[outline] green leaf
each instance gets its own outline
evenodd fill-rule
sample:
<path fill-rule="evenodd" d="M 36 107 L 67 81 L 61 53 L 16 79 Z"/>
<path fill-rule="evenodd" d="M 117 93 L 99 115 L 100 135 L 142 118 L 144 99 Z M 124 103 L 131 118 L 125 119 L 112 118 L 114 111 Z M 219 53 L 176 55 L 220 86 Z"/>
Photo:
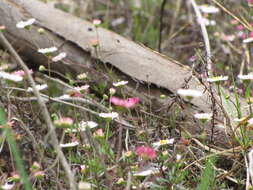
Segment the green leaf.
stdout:
<path fill-rule="evenodd" d="M 5 114 L 4 108 L 0 107 L 0 125 L 2 125 L 6 124 L 7 121 L 6 116 L 6 112 Z"/>
<path fill-rule="evenodd" d="M 199 185 L 198 190 L 207 190 L 211 189 L 213 183 L 215 178 L 215 171 L 213 165 L 215 162 L 215 158 L 213 157 L 211 157 L 207 160 L 205 169 L 201 179 L 201 181 Z"/>

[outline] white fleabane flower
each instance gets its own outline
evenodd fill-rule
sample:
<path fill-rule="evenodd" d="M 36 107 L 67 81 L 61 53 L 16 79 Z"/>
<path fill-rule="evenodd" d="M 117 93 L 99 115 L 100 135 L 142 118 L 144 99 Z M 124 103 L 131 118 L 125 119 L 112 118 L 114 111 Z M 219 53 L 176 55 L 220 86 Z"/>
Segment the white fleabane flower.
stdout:
<path fill-rule="evenodd" d="M 158 148 L 163 145 L 172 144 L 174 143 L 175 139 L 173 138 L 171 139 L 169 139 L 161 140 L 157 142 L 155 142 L 152 144 L 154 148 Z"/>
<path fill-rule="evenodd" d="M 19 82 L 23 80 L 23 77 L 13 74 L 10 74 L 6 72 L 2 71 L 0 71 L 0 78 L 1 78 L 9 80 L 16 82 Z"/>
<path fill-rule="evenodd" d="M 78 189 L 81 190 L 90 190 L 94 189 L 94 187 L 93 189 L 94 185 L 90 183 L 81 181 L 79 182 L 78 183 Z"/>
<path fill-rule="evenodd" d="M 100 113 L 99 116 L 103 118 L 108 118 L 113 119 L 118 118 L 119 114 L 115 112 L 111 112 L 113 113 Z"/>
<path fill-rule="evenodd" d="M 7 28 L 3 25 L 0 25 L 0 31 L 2 31 L 6 29 Z"/>
<path fill-rule="evenodd" d="M 38 52 L 44 54 L 52 53 L 58 50 L 57 47 L 49 47 L 51 48 L 46 48 L 38 49 Z"/>
<path fill-rule="evenodd" d="M 247 38 L 243 40 L 243 43 L 248 43 L 253 42 L 253 37 L 249 37 L 251 38 Z"/>
<path fill-rule="evenodd" d="M 62 144 L 60 144 L 60 147 L 65 148 L 78 146 L 79 144 L 79 142 L 78 141 L 74 141 L 74 142 Z"/>
<path fill-rule="evenodd" d="M 176 156 L 176 161 L 180 161 L 182 159 L 182 155 L 178 154 Z"/>
<path fill-rule="evenodd" d="M 241 122 L 247 118 L 245 117 L 241 117 L 243 118 L 235 118 L 234 121 L 237 122 Z"/>
<path fill-rule="evenodd" d="M 13 189 L 14 185 L 15 187 L 15 182 L 14 181 L 12 182 L 7 181 L 4 185 L 1 186 L 1 189 L 5 190 L 9 190 Z"/>
<path fill-rule="evenodd" d="M 94 19 L 93 22 L 94 25 L 97 26 L 101 24 L 101 20 L 99 19 Z"/>
<path fill-rule="evenodd" d="M 117 87 L 126 85 L 127 83 L 128 85 L 128 81 L 121 81 L 113 83 L 113 86 Z"/>
<path fill-rule="evenodd" d="M 16 27 L 19 28 L 24 28 L 28 27 L 33 24 L 36 20 L 34 18 L 30 18 L 32 19 L 28 19 L 27 21 L 21 21 L 16 24 Z"/>
<path fill-rule="evenodd" d="M 109 94 L 112 95 L 114 95 L 116 93 L 116 89 L 112 88 L 109 89 Z"/>
<path fill-rule="evenodd" d="M 82 80 L 86 79 L 87 78 L 87 74 L 86 73 L 82 73 L 78 75 L 77 74 L 77 79 Z"/>
<path fill-rule="evenodd" d="M 248 129 L 252 129 L 253 125 L 253 118 L 250 118 L 247 122 L 247 127 Z"/>
<path fill-rule="evenodd" d="M 36 89 L 39 91 L 43 90 L 48 88 L 47 84 L 43 84 L 41 85 L 36 85 Z M 33 90 L 30 86 L 27 90 L 27 92 L 33 92 Z"/>
<path fill-rule="evenodd" d="M 177 92 L 180 96 L 188 98 L 190 100 L 195 97 L 199 97 L 203 95 L 204 94 L 200 91 L 189 89 L 179 89 Z"/>
<path fill-rule="evenodd" d="M 152 175 L 159 173 L 159 168 L 152 168 L 144 170 L 134 173 L 134 176 L 144 176 L 142 177 Z"/>
<path fill-rule="evenodd" d="M 224 81 L 228 80 L 228 76 L 215 76 L 217 77 L 207 78 L 207 82 L 217 82 Z"/>
<path fill-rule="evenodd" d="M 61 60 L 67 56 L 68 55 L 64 52 L 61 53 L 54 57 L 52 59 L 53 62 L 57 62 Z"/>
<path fill-rule="evenodd" d="M 194 117 L 200 120 L 206 121 L 207 120 L 211 120 L 212 118 L 212 114 L 210 113 L 198 113 L 194 114 Z"/>
<path fill-rule="evenodd" d="M 202 22 L 207 26 L 212 26 L 216 25 L 216 21 L 214 20 L 210 20 L 206 18 L 202 18 Z M 199 22 L 200 24 L 200 21 Z"/>
<path fill-rule="evenodd" d="M 87 127 L 92 128 L 94 128 L 98 126 L 99 125 L 95 122 L 91 121 L 84 121 L 86 122 L 82 121 L 81 121 L 79 125 L 80 132 L 81 131 L 85 131 Z"/>
<path fill-rule="evenodd" d="M 202 13 L 211 14 L 215 14 L 219 12 L 219 8 L 217 8 L 217 7 L 205 4 L 206 5 L 200 5 L 199 8 Z"/>
<path fill-rule="evenodd" d="M 253 125 L 253 118 L 251 118 L 246 122 L 250 125 Z"/>
<path fill-rule="evenodd" d="M 147 165 L 142 168 L 138 171 L 133 174 L 135 176 L 147 176 L 156 174 L 160 173 L 160 169 L 157 165 L 149 164 L 151 165 Z M 164 170 L 168 169 L 164 166 L 161 168 Z"/>
<path fill-rule="evenodd" d="M 242 80 L 253 80 L 253 74 L 251 73 L 252 74 L 242 75 L 238 75 L 237 77 Z"/>
<path fill-rule="evenodd" d="M 63 95 L 58 97 L 58 99 L 63 100 L 71 98 L 69 94 L 65 94 Z"/>
<path fill-rule="evenodd" d="M 82 85 L 84 86 L 76 87 L 73 89 L 77 91 L 80 92 L 84 92 L 88 90 L 90 86 L 88 85 Z"/>
<path fill-rule="evenodd" d="M 86 131 L 87 127 L 92 128 L 94 128 L 98 126 L 99 125 L 95 122 L 91 121 L 81 121 L 79 125 L 78 124 L 78 128 L 70 129 L 66 129 L 65 132 L 71 132 L 73 133 Z"/>

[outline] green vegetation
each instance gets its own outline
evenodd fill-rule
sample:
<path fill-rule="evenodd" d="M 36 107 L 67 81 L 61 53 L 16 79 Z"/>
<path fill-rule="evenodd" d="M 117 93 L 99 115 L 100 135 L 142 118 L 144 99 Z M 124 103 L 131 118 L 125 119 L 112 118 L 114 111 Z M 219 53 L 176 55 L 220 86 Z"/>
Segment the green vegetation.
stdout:
<path fill-rule="evenodd" d="M 184 107 L 195 108 L 190 104 L 185 104 L 184 97 L 189 103 L 194 98 L 199 98 L 203 92 L 181 88 L 177 94 L 168 98 L 168 93 L 160 89 L 161 100 L 172 98 L 171 104 L 158 107 L 151 101 L 146 101 L 136 95 L 136 89 L 127 85 L 135 81 L 125 81 L 122 73 L 106 63 L 102 63 L 98 60 L 92 60 L 96 72 L 102 71 L 107 72 L 108 80 L 87 72 L 74 76 L 70 73 L 59 73 L 50 66 L 58 53 L 52 49 L 39 49 L 49 59 L 45 66 L 33 71 L 35 82 L 40 85 L 40 94 L 49 112 L 62 150 L 74 175 L 79 189 L 98 189 L 102 190 L 119 189 L 164 189 L 179 190 L 250 189 L 253 177 L 252 139 L 253 135 L 252 88 L 252 51 L 253 31 L 252 10 L 253 4 L 250 0 L 237 1 L 197 0 L 198 5 L 209 4 L 205 7 L 198 7 L 205 21 L 212 54 L 212 77 L 208 75 L 206 53 L 206 46 L 203 42 L 203 33 L 196 19 L 196 14 L 191 3 L 196 1 L 134 0 L 83 1 L 84 4 L 73 1 L 48 0 L 44 2 L 54 3 L 56 8 L 90 21 L 97 27 L 104 27 L 157 51 L 160 47 L 162 53 L 192 68 L 193 75 L 206 83 L 212 104 L 213 113 L 188 113 Z M 37 103 L 38 98 L 31 91 L 27 75 L 12 63 L 11 54 L 3 49 L 0 49 L 0 70 L 10 74 L 9 78 L 1 76 L 0 89 L 0 189 L 65 189 L 69 189 L 69 179 L 50 138 L 51 131 L 46 126 L 41 107 Z M 234 142 L 224 144 L 214 143 L 212 137 L 220 131 L 206 131 L 206 126 L 218 123 L 221 128 L 225 126 L 229 136 L 218 140 L 226 142 L 230 137 Z M 99 49 L 99 39 L 102 35 L 90 43 L 97 53 Z M 222 110 L 225 119 L 219 119 L 218 109 Z M 154 87 L 149 84 L 143 84 L 149 90 Z M 247 107 L 241 105 L 241 100 L 247 101 Z M 194 134 L 185 129 L 190 128 L 196 129 Z M 216 99 L 212 94 L 214 91 L 219 95 Z M 243 110 L 247 110 L 248 115 L 243 115 Z M 32 25 L 22 27 L 29 30 Z"/>

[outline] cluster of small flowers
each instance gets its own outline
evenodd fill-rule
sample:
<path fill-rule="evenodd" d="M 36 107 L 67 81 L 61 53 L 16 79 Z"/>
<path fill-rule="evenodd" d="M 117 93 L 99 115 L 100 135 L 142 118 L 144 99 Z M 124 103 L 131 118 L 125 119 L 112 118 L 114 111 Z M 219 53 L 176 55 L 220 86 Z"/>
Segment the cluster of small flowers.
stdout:
<path fill-rule="evenodd" d="M 26 75 L 24 71 L 22 70 L 19 70 L 15 71 L 11 73 L 6 72 L 4 71 L 0 71 L 0 78 L 1 78 L 15 82 L 19 82 L 24 80 L 22 79 L 27 76 Z M 29 70 L 29 73 L 31 74 L 34 72 L 31 70 Z"/>
<path fill-rule="evenodd" d="M 203 14 L 202 23 L 203 21 L 205 25 L 208 26 L 212 26 L 216 25 L 216 21 L 214 20 L 212 20 L 208 19 L 211 14 L 215 14 L 219 13 L 220 10 L 217 7 L 205 4 L 204 5 L 200 5 L 199 8 L 199 9 Z"/>
<path fill-rule="evenodd" d="M 237 31 L 237 35 L 236 33 L 237 37 L 238 37 L 243 40 L 243 43 L 248 43 L 253 41 L 253 32 L 248 32 L 244 25 L 240 24 L 238 20 L 233 19 L 233 20 L 230 21 L 230 23 L 234 26 L 236 31 Z M 251 26 L 253 26 L 253 23 L 250 23 Z"/>
<path fill-rule="evenodd" d="M 253 0 L 247 0 L 248 6 L 251 7 L 253 6 Z"/>
<path fill-rule="evenodd" d="M 16 185 L 17 183 L 22 181 L 21 178 L 20 174 L 17 172 L 12 172 L 10 177 L 9 177 L 6 179 L 4 184 L 0 186 L 0 189 L 3 190 L 9 190 L 16 189 L 17 187 Z M 41 165 L 37 162 L 35 161 L 30 168 L 31 176 L 38 180 L 44 178 L 45 174 L 45 173 L 42 169 Z"/>
<path fill-rule="evenodd" d="M 31 25 L 33 25 L 36 21 L 36 19 L 32 18 L 25 21 L 21 21 L 16 24 L 16 27 L 20 29 L 30 29 Z M 53 47 L 46 48 L 42 48 L 38 49 L 38 52 L 44 54 L 48 56 L 52 54 L 52 53 L 57 51 L 58 49 L 58 48 L 53 46 Z M 64 52 L 62 52 L 60 53 L 54 57 L 52 59 L 53 62 L 57 62 L 60 61 L 66 57 L 68 55 Z M 44 29 L 40 28 L 38 29 L 38 33 L 42 34 L 44 33 Z"/>
<path fill-rule="evenodd" d="M 38 49 L 38 52 L 42 54 L 46 54 L 44 55 L 49 56 L 53 53 L 59 50 L 58 49 L 58 48 L 54 46 L 53 47 L 45 48 Z M 65 52 L 62 52 L 57 55 L 53 57 L 52 56 L 52 61 L 54 62 L 58 62 L 64 59 L 67 55 Z"/>
<path fill-rule="evenodd" d="M 42 169 L 41 165 L 37 162 L 33 162 L 33 164 L 30 169 L 31 172 L 36 179 L 42 179 L 45 175 L 45 174 Z"/>
<path fill-rule="evenodd" d="M 83 132 L 87 130 L 87 128 L 92 129 L 97 127 L 99 125 L 95 122 L 91 121 L 82 121 L 78 124 L 77 128 L 73 128 L 74 124 L 74 122 L 72 118 L 68 117 L 62 117 L 60 118 L 55 120 L 54 123 L 55 126 L 60 128 L 64 128 L 66 133 L 71 133 L 72 141 L 67 143 L 61 143 L 60 146 L 62 148 L 69 148 L 78 146 L 80 144 L 78 140 L 75 136 L 74 133 L 81 132 Z M 94 137 L 104 137 L 104 134 L 102 129 L 98 129 L 98 130 L 94 132 Z M 108 116 L 109 118 L 109 113 Z"/>

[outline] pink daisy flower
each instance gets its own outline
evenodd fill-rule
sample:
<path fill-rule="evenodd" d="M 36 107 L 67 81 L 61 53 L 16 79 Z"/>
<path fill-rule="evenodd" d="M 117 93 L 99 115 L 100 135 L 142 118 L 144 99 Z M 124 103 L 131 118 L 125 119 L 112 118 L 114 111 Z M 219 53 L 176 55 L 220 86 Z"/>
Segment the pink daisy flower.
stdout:
<path fill-rule="evenodd" d="M 136 154 L 146 160 L 150 159 L 152 160 L 156 158 L 157 156 L 156 152 L 155 151 L 152 147 L 146 146 L 139 146 L 141 147 L 137 147 L 136 152 Z"/>
<path fill-rule="evenodd" d="M 14 75 L 18 75 L 16 76 L 24 77 L 26 75 L 24 71 L 22 70 L 18 70 L 11 73 Z M 30 69 L 29 72 L 31 74 L 33 74 L 33 70 Z"/>
<path fill-rule="evenodd" d="M 114 104 L 115 105 L 127 108 L 131 108 L 135 106 L 138 102 L 139 104 L 140 99 L 136 97 L 133 98 L 123 99 L 113 96 L 110 98 L 110 102 Z"/>

